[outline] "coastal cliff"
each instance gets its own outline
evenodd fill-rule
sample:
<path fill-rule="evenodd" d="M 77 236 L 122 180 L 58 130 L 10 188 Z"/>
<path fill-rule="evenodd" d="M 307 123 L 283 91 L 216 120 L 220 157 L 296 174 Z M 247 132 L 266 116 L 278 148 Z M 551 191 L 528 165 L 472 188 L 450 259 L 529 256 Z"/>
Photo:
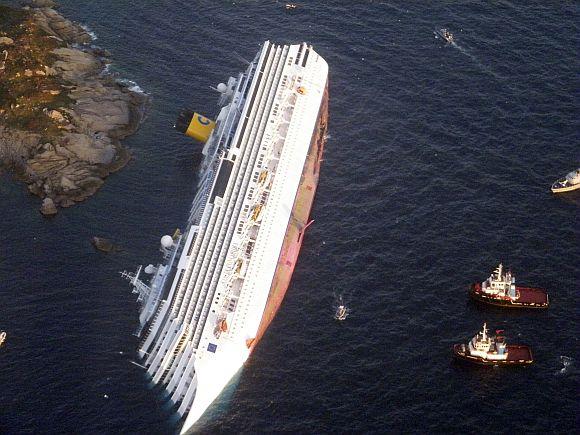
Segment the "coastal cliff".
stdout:
<path fill-rule="evenodd" d="M 123 167 L 131 157 L 119 141 L 137 130 L 145 114 L 148 100 L 146 95 L 134 91 L 105 71 L 110 59 L 108 52 L 90 45 L 92 38 L 81 26 L 68 20 L 53 9 L 55 3 L 50 0 L 30 0 L 23 9 L 15 9 L 0 5 L 0 166 L 13 172 L 18 179 L 26 183 L 30 192 L 43 199 L 42 214 L 55 214 L 58 207 L 68 207 L 86 199 L 99 189 L 107 176 Z"/>

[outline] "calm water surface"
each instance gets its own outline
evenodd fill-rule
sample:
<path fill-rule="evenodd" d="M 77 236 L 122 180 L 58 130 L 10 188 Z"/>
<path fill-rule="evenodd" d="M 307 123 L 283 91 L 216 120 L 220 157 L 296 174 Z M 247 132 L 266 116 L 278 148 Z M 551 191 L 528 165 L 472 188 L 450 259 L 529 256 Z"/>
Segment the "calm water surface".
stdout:
<path fill-rule="evenodd" d="M 0 179 L 0 329 L 8 330 L 8 342 L 0 352 L 0 433 L 170 433 L 176 429 L 158 390 L 150 388 L 142 369 L 129 362 L 135 358 L 137 314 L 134 296 L 117 272 L 159 260 L 158 238 L 184 224 L 194 191 L 195 161 L 201 148 L 172 130 L 173 119 L 183 105 L 214 116 L 217 96 L 210 88 L 241 70 L 266 38 L 282 43 L 310 41 L 330 65 L 331 131 L 310 230 L 295 275 L 280 312 L 217 415 L 198 428 L 204 433 L 271 432 L 317 433 L 544 432 L 572 433 L 577 426 L 580 356 L 578 335 L 579 241 L 579 196 L 555 197 L 548 192 L 551 182 L 580 164 L 578 79 L 579 9 L 575 2 L 379 2 L 303 1 L 300 10 L 289 14 L 278 1 L 157 1 L 139 2 L 60 0 L 62 13 L 89 26 L 99 36 L 95 43 L 113 52 L 115 72 L 136 81 L 152 98 L 151 113 L 139 132 L 125 142 L 136 157 L 127 168 L 109 178 L 101 191 L 89 201 L 46 221 L 38 213 L 40 201 L 4 174 Z M 478 369 L 452 363 L 451 344 L 469 339 L 484 321 L 507 332 L 509 341 L 532 345 L 537 363 L 524 370 Z M 520 282 L 548 288 L 553 304 L 543 312 L 509 312 L 473 305 L 466 296 L 468 282 L 485 279 L 500 260 L 512 267 Z M 116 240 L 125 250 L 110 256 L 95 252 L 89 242 L 95 234 Z M 342 324 L 332 320 L 335 299 L 342 294 L 353 314 Z M 432 32 L 445 26 L 455 34 L 457 46 L 444 45 Z M 573 365 L 561 374 L 561 354 L 574 358 Z"/>

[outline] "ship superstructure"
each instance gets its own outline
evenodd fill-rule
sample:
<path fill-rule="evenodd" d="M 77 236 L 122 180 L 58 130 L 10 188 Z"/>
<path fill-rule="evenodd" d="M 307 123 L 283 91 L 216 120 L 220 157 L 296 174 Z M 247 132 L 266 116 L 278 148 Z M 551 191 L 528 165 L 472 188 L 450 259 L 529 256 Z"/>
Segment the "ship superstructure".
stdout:
<path fill-rule="evenodd" d="M 527 346 L 523 345 L 508 345 L 505 340 L 505 337 L 499 335 L 503 330 L 496 331 L 496 335 L 490 335 L 485 322 L 482 329 L 466 344 L 457 344 L 453 346 L 453 353 L 456 359 L 468 362 L 483 365 L 510 365 L 514 366 L 527 365 L 531 364 L 533 360 L 531 349 Z"/>
<path fill-rule="evenodd" d="M 477 301 L 498 306 L 514 308 L 547 308 L 549 305 L 549 297 L 545 290 L 539 288 L 516 286 L 515 281 L 515 277 L 509 269 L 506 272 L 501 262 L 488 279 L 480 283 L 475 283 L 470 286 L 470 296 Z"/>
<path fill-rule="evenodd" d="M 327 123 L 327 63 L 306 43 L 295 45 L 276 45 L 266 41 L 257 56 L 244 72 L 217 87 L 221 94 L 220 109 L 215 122 L 195 113 L 183 130 L 189 135 L 205 142 L 198 186 L 185 229 L 161 239 L 165 264 L 141 268 L 134 274 L 124 273 L 138 294 L 141 305 L 140 326 L 136 333 L 141 339 L 139 355 L 154 383 L 164 386 L 179 415 L 184 417 L 182 433 L 188 431 L 207 409 L 242 366 L 272 320 L 284 296 L 298 256 L 316 188 Z M 141 279 L 143 272 L 151 276 L 146 282 Z"/>

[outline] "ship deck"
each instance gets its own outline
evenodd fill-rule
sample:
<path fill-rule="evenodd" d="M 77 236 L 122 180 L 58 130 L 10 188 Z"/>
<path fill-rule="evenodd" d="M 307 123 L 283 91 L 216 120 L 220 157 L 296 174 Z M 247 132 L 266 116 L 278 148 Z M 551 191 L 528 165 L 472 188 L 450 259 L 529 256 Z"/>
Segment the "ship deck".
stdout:
<path fill-rule="evenodd" d="M 523 361 L 532 361 L 533 359 L 532 355 L 531 350 L 528 346 L 514 345 L 508 345 L 507 348 L 508 357 L 507 360 L 512 362 Z"/>
<path fill-rule="evenodd" d="M 547 293 L 544 289 L 528 287 L 516 287 L 517 293 L 519 296 L 515 299 L 488 294 L 482 291 L 480 283 L 475 283 L 470 286 L 470 296 L 477 301 L 488 304 L 508 308 L 547 308 L 549 305 L 549 298 Z"/>
<path fill-rule="evenodd" d="M 528 304 L 536 304 L 543 305 L 548 304 L 548 295 L 543 289 L 527 287 L 517 287 L 516 285 L 516 290 L 519 292 L 520 296 L 517 300 L 520 302 Z"/>
<path fill-rule="evenodd" d="M 506 346 L 507 350 L 507 360 L 492 360 L 481 358 L 483 357 L 469 355 L 461 350 L 461 344 L 455 344 L 453 347 L 453 354 L 457 359 L 462 361 L 480 365 L 492 366 L 499 365 L 515 366 L 524 365 L 528 365 L 533 362 L 533 358 L 531 350 L 528 346 L 518 345 L 510 345 Z"/>

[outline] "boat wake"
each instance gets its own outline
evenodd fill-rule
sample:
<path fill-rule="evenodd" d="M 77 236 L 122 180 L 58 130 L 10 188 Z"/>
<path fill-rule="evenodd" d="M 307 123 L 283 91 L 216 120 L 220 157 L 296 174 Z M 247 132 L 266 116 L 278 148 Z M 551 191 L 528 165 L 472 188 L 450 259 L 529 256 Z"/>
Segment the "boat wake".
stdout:
<path fill-rule="evenodd" d="M 567 374 L 571 369 L 573 365 L 574 359 L 568 356 L 561 355 L 560 358 L 560 363 L 562 364 L 562 368 L 561 368 L 554 374 L 560 376 Z"/>
<path fill-rule="evenodd" d="M 456 39 L 454 35 L 446 28 L 433 30 L 433 34 L 435 35 L 435 39 L 440 39 L 444 41 L 446 46 L 449 46 L 459 51 L 470 59 L 482 70 L 487 73 L 494 75 L 492 70 L 488 66 L 484 65 L 481 61 L 466 48 L 458 44 Z"/>

